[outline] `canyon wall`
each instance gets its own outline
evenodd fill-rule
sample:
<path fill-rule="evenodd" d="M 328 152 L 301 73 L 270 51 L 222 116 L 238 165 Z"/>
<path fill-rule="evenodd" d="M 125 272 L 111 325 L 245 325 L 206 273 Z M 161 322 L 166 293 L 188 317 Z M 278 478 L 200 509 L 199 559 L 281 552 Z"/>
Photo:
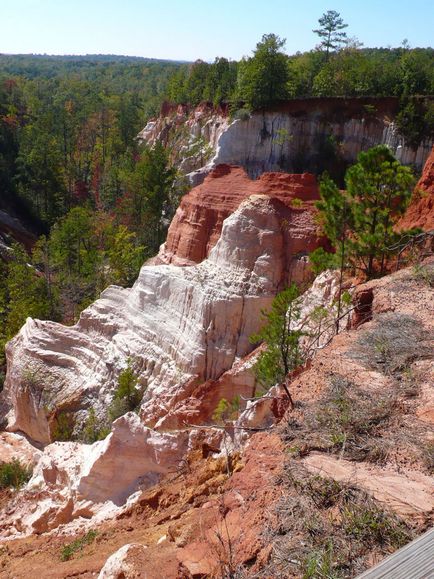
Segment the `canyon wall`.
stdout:
<path fill-rule="evenodd" d="M 207 257 L 219 238 L 224 220 L 235 211 L 242 201 L 253 195 L 266 195 L 279 200 L 286 208 L 282 230 L 285 237 L 285 246 L 291 245 L 291 253 L 295 259 L 304 257 L 317 246 L 319 241 L 309 224 L 314 210 L 314 202 L 319 199 L 318 185 L 315 176 L 311 174 L 264 173 L 258 180 L 252 180 L 241 167 L 226 165 L 218 165 L 206 178 L 203 184 L 196 187 L 183 197 L 169 229 L 166 242 L 162 247 L 155 263 L 172 263 L 176 265 L 189 265 L 200 262 Z M 305 229 L 310 231 L 310 237 L 304 234 Z M 292 267 L 294 276 L 297 268 Z"/>
<path fill-rule="evenodd" d="M 216 380 L 238 360 L 253 350 L 248 338 L 261 324 L 261 310 L 269 305 L 275 294 L 292 278 L 303 277 L 306 263 L 297 252 L 316 247 L 316 227 L 311 206 L 307 205 L 293 209 L 274 196 L 250 195 L 223 223 L 220 237 L 203 262 L 190 267 L 177 267 L 173 265 L 145 265 L 133 287 L 128 289 L 112 286 L 106 289 L 98 300 L 83 312 L 78 323 L 70 328 L 53 322 L 28 319 L 18 335 L 6 346 L 8 369 L 2 400 L 9 407 L 8 430 L 23 432 L 41 445 L 51 442 L 60 413 L 73 415 L 78 429 L 93 407 L 99 420 L 103 420 L 113 396 L 120 372 L 131 359 L 140 378 L 140 388 L 145 391 L 141 412 L 144 422 L 152 426 L 169 411 L 174 398 L 182 391 L 207 380 Z"/>
<path fill-rule="evenodd" d="M 264 172 L 281 171 L 300 173 L 308 171 L 317 174 L 327 169 L 338 178 L 342 178 L 346 166 L 355 161 L 359 152 L 379 144 L 387 144 L 399 161 L 420 171 L 431 151 L 432 141 L 423 141 L 415 151 L 408 146 L 398 131 L 394 121 L 398 108 L 398 100 L 391 98 L 362 98 L 354 99 L 332 98 L 316 98 L 312 99 L 295 99 L 274 110 L 254 113 L 232 121 L 225 112 L 203 105 L 192 110 L 185 106 L 163 107 L 161 116 L 151 121 L 138 136 L 139 141 L 151 145 L 158 140 L 171 147 L 173 159 L 184 173 L 188 173 L 192 182 L 197 185 L 212 168 L 221 163 L 239 165 L 245 168 L 251 177 L 256 178 Z"/>
<path fill-rule="evenodd" d="M 434 230 L 434 146 L 425 164 L 423 172 L 414 192 L 409 206 L 404 216 L 399 223 L 399 229 L 421 228 L 425 231 Z"/>

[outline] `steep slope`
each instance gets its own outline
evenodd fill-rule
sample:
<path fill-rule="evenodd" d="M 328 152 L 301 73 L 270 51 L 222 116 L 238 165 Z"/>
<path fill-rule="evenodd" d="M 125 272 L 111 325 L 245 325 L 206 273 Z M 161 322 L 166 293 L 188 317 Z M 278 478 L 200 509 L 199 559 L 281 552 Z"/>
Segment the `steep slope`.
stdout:
<path fill-rule="evenodd" d="M 70 576 L 93 577 L 99 572 L 110 555 L 111 565 L 119 573 L 132 573 L 152 579 L 167 578 L 218 577 L 237 572 L 244 577 L 301 577 L 312 552 L 320 563 L 332 560 L 335 571 L 352 578 L 431 524 L 434 510 L 431 448 L 434 440 L 433 389 L 433 316 L 432 288 L 414 276 L 411 268 L 359 287 L 354 298 L 355 306 L 362 303 L 367 292 L 372 296 L 369 314 L 370 320 L 338 336 L 316 356 L 310 367 L 292 385 L 297 404 L 294 412 L 288 413 L 278 429 L 254 434 L 241 453 L 228 449 L 228 454 L 215 458 L 207 445 L 191 454 L 180 470 L 165 477 L 157 486 L 147 490 L 114 521 L 91 527 L 98 533 L 95 540 L 62 563 L 61 550 L 76 537 L 81 539 L 88 528 L 84 520 L 74 536 L 65 536 L 60 530 L 46 536 L 10 541 L 0 556 L 4 578 L 23 579 L 33 573 L 58 579 Z M 333 398 L 330 384 L 337 376 L 353 385 L 347 395 L 363 394 L 349 410 L 344 398 Z M 347 438 L 344 446 L 334 427 L 345 424 Z M 122 547 L 132 543 L 139 546 L 128 549 Z M 387 349 L 377 349 L 387 340 Z M 351 430 L 359 423 L 363 430 Z M 228 455 L 231 473 L 228 477 Z"/>
<path fill-rule="evenodd" d="M 404 216 L 399 223 L 399 229 L 421 228 L 425 231 L 429 231 L 434 229 L 434 147 L 425 164 L 422 175 L 416 187 L 410 204 Z"/>
<path fill-rule="evenodd" d="M 159 118 L 152 120 L 138 136 L 139 141 L 152 145 L 158 139 L 172 148 L 174 160 L 196 185 L 200 183 L 213 167 L 223 163 L 243 166 L 251 177 L 257 177 L 266 171 L 312 172 L 318 174 L 327 169 L 341 177 L 346 166 L 355 161 L 359 152 L 379 144 L 387 144 L 401 163 L 414 166 L 420 172 L 432 148 L 433 142 L 422 142 L 416 150 L 406 145 L 393 120 L 399 110 L 399 100 L 394 98 L 328 98 L 294 99 L 273 110 L 256 112 L 249 116 L 231 120 L 225 112 L 203 105 L 190 111 L 187 107 L 163 107 Z"/>
<path fill-rule="evenodd" d="M 78 430 L 86 418 L 90 407 L 94 408 L 99 419 L 103 420 L 117 383 L 117 378 L 129 359 L 133 361 L 144 395 L 141 412 L 144 422 L 153 425 L 166 414 L 173 398 L 201 382 L 216 379 L 240 358 L 252 350 L 248 337 L 259 328 L 261 321 L 260 310 L 269 305 L 276 292 L 287 283 L 290 277 L 303 277 L 305 262 L 298 260 L 295 251 L 316 247 L 316 227 L 311 210 L 307 207 L 293 210 L 274 197 L 255 195 L 247 199 L 224 223 L 219 241 L 201 264 L 183 269 L 172 265 L 144 266 L 132 290 L 112 286 L 103 292 L 100 299 L 83 312 L 78 323 L 72 327 L 29 319 L 20 332 L 7 346 L 8 371 L 2 399 L 10 407 L 8 430 L 25 432 L 32 439 L 43 444 L 50 442 L 61 414 L 73 415 Z"/>

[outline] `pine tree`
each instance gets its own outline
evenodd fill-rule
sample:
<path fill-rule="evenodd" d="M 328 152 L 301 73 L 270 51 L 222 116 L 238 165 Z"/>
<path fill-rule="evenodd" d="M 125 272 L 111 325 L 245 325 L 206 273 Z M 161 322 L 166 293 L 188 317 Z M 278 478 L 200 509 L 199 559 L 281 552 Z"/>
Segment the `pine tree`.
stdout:
<path fill-rule="evenodd" d="M 319 218 L 324 232 L 333 244 L 336 249 L 337 264 L 340 272 L 338 302 L 338 306 L 336 324 L 336 332 L 339 333 L 339 322 L 341 310 L 341 299 L 343 276 L 348 250 L 347 238 L 352 222 L 352 214 L 351 207 L 345 192 L 341 192 L 329 176 L 325 175 L 320 184 L 320 190 L 321 200 L 316 205 L 319 211 Z"/>
<path fill-rule="evenodd" d="M 410 169 L 401 165 L 394 157 L 387 146 L 379 145 L 359 154 L 357 163 L 348 169 L 345 178 L 347 191 L 341 192 L 329 178 L 323 180 L 320 187 L 321 201 L 317 204 L 322 229 L 334 246 L 338 254 L 341 271 L 348 265 L 363 271 L 369 280 L 377 270 L 380 275 L 384 274 L 387 257 L 393 254 L 394 248 L 403 233 L 398 234 L 394 230 L 394 224 L 405 211 L 411 196 L 414 179 Z M 334 260 L 328 260 L 325 251 L 313 256 L 314 260 L 332 263 Z"/>
<path fill-rule="evenodd" d="M 410 169 L 401 165 L 393 156 L 389 148 L 383 145 L 379 145 L 359 154 L 357 163 L 347 171 L 345 180 L 350 203 L 353 223 L 350 239 L 351 250 L 356 258 L 361 261 L 363 270 L 368 278 L 373 277 L 375 264 L 379 265 L 379 274 L 384 274 L 386 259 L 393 252 L 392 248 L 402 234 L 394 232 L 394 223 L 405 211 L 410 200 L 414 179 Z"/>
<path fill-rule="evenodd" d="M 318 21 L 321 27 L 312 31 L 321 38 L 320 48 L 326 50 L 326 60 L 328 60 L 330 51 L 336 51 L 341 45 L 346 43 L 347 39 L 347 34 L 341 31 L 349 26 L 344 22 L 339 13 L 333 10 L 330 10 L 325 13 L 322 16 Z"/>
<path fill-rule="evenodd" d="M 286 383 L 286 377 L 303 363 L 303 357 L 299 345 L 302 331 L 293 329 L 294 324 L 300 319 L 300 310 L 297 300 L 299 293 L 297 286 L 293 283 L 289 288 L 285 289 L 274 298 L 270 310 L 261 312 L 266 323 L 257 334 L 252 335 L 250 339 L 252 343 L 265 342 L 265 350 L 260 355 L 255 367 L 255 373 L 259 382 L 267 389 L 276 384 L 282 384 L 292 407 L 294 406 L 292 397 Z"/>

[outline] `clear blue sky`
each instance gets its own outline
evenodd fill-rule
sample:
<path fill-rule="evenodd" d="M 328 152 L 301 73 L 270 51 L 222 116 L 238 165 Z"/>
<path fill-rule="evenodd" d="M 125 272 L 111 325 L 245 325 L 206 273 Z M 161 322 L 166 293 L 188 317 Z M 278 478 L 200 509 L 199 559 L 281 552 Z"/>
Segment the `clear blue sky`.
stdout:
<path fill-rule="evenodd" d="M 264 33 L 273 32 L 287 39 L 287 53 L 312 49 L 318 41 L 312 31 L 322 13 L 329 9 L 337 10 L 349 25 L 347 34 L 358 38 L 366 46 L 399 46 L 404 38 L 408 39 L 411 46 L 432 46 L 434 42 L 434 0 L 335 0 L 326 2 L 317 0 L 58 0 L 0 0 L 0 52 L 13 53 L 79 54 L 94 53 L 109 53 L 186 60 L 213 60 L 216 55 L 236 59 L 249 54 Z"/>

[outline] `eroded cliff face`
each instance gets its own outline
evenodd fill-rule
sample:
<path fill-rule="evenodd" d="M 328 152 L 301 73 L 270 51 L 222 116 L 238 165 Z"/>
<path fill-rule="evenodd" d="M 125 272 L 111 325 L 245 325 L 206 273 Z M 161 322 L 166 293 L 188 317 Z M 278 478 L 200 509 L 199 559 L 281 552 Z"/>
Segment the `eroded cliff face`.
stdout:
<path fill-rule="evenodd" d="M 155 262 L 179 265 L 189 265 L 200 262 L 206 258 L 220 237 L 224 220 L 236 210 L 242 201 L 253 195 L 266 195 L 279 200 L 287 209 L 282 209 L 282 231 L 285 237 L 285 243 L 294 257 L 307 255 L 317 245 L 319 240 L 311 226 L 311 216 L 314 211 L 314 201 L 319 199 L 318 185 L 315 176 L 310 174 L 265 173 L 257 180 L 251 180 L 241 166 L 219 165 L 205 179 L 203 184 L 196 187 L 183 197 L 169 229 L 166 242 L 161 249 Z"/>
<path fill-rule="evenodd" d="M 163 107 L 161 116 L 149 122 L 138 137 L 139 141 L 152 145 L 158 139 L 173 148 L 173 159 L 184 173 L 188 173 L 192 182 L 197 185 L 218 164 L 231 164 L 243 166 L 250 176 L 256 178 L 264 172 L 283 171 L 298 173 L 309 171 L 317 174 L 326 169 L 341 177 L 346 166 L 356 161 L 359 152 L 379 144 L 387 144 L 401 163 L 414 166 L 420 172 L 429 155 L 433 142 L 423 141 L 416 150 L 408 147 L 393 122 L 398 109 L 398 99 L 361 98 L 357 99 L 321 98 L 315 99 L 295 99 L 272 111 L 254 113 L 248 118 L 231 120 L 224 111 L 216 111 L 204 105 L 190 111 L 187 107 Z"/>
<path fill-rule="evenodd" d="M 398 224 L 399 229 L 421 228 L 425 231 L 429 231 L 434 230 L 434 147 L 425 164 L 422 175 L 415 189 L 409 206 L 405 214 Z"/>
<path fill-rule="evenodd" d="M 385 522 L 385 532 L 399 530 L 395 516 L 419 533 L 433 525 L 432 461 L 425 451 L 431 449 L 434 438 L 433 359 L 432 339 L 434 327 L 432 289 L 409 268 L 356 288 L 354 306 L 364 305 L 364 295 L 370 292 L 369 316 L 332 339 L 291 385 L 297 404 L 277 428 L 254 433 L 243 448 L 226 447 L 225 453 L 216 457 L 217 439 L 213 445 L 208 429 L 187 433 L 148 433 L 136 416 L 128 415 L 116 423 L 112 438 L 89 447 L 72 443 L 50 444 L 28 488 L 4 512 L 0 521 L 1 534 L 49 530 L 66 522 L 73 512 L 76 522 L 45 535 L 7 542 L 0 559 L 5 577 L 29 577 L 32 573 L 49 578 L 99 575 L 103 578 L 128 574 L 158 579 L 163 575 L 169 579 L 218 576 L 222 568 L 241 569 L 246 577 L 287 576 L 279 556 L 286 545 L 298 554 L 320 538 L 349 549 L 350 556 L 354 554 L 354 525 L 344 537 L 341 516 L 351 511 L 352 503 L 347 501 L 341 511 L 335 499 L 350 488 L 345 500 L 364 492 L 358 525 L 367 519 L 367 513 L 376 513 L 376 520 Z M 165 477 L 153 487 L 142 490 L 109 522 L 93 516 L 94 497 L 121 500 L 117 478 L 125 482 L 137 462 Z M 347 567 L 360 573 L 394 549 L 382 533 L 377 543 L 370 532 L 364 551 L 357 542 L 358 558 Z M 360 406 L 347 407 L 339 397 L 331 415 L 329 393 L 331 378 L 337 376 L 352 386 L 345 394 L 363 393 Z M 355 419 L 359 420 L 361 440 L 348 436 L 343 446 L 333 444 L 336 431 L 327 429 L 328 421 L 311 421 L 316 417 L 328 417 L 335 426 L 342 417 L 348 430 Z M 58 561 L 62 548 L 90 528 L 99 532 L 94 544 L 87 545 L 67 562 Z M 164 438 L 167 434 L 167 459 L 172 468 L 179 461 L 172 442 L 191 447 L 191 438 L 206 433 L 181 467 L 164 475 Z M 326 275 L 316 283 L 315 294 L 305 295 L 302 308 L 326 295 L 325 305 L 333 298 L 334 282 L 323 291 Z M 300 557 L 284 557 L 283 565 L 294 565 L 293 576 L 301 576 Z M 317 525 L 332 525 L 330 533 L 312 536 L 312 520 Z M 389 345 L 384 357 L 373 354 L 380 337 Z M 121 450 L 125 445 L 126 461 L 122 462 Z M 345 549 L 336 550 L 340 561 Z M 150 445 L 140 446 L 147 437 Z M 228 475 L 228 455 L 231 471 Z"/>
<path fill-rule="evenodd" d="M 55 323 L 29 319 L 19 333 L 7 346 L 8 373 L 2 398 L 9 405 L 8 426 L 9 431 L 22 431 L 34 441 L 44 444 L 51 442 L 57 418 L 61 412 L 73 415 L 78 429 L 83 422 L 90 407 L 94 408 L 99 419 L 103 419 L 117 383 L 119 373 L 129 359 L 133 360 L 144 394 L 141 413 L 146 424 L 152 426 L 168 412 L 174 398 L 182 391 L 207 380 L 216 380 L 239 359 L 252 351 L 249 336 L 258 330 L 261 320 L 260 310 L 267 307 L 278 290 L 287 284 L 290 277 L 302 277 L 306 263 L 295 254 L 302 248 L 315 249 L 316 227 L 310 207 L 291 209 L 277 198 L 264 195 L 251 195 L 224 221 L 220 238 L 205 260 L 198 265 L 183 268 L 171 265 L 143 266 L 137 281 L 130 290 L 111 286 L 102 293 L 101 298 L 84 311 L 75 327 L 68 327 Z"/>

